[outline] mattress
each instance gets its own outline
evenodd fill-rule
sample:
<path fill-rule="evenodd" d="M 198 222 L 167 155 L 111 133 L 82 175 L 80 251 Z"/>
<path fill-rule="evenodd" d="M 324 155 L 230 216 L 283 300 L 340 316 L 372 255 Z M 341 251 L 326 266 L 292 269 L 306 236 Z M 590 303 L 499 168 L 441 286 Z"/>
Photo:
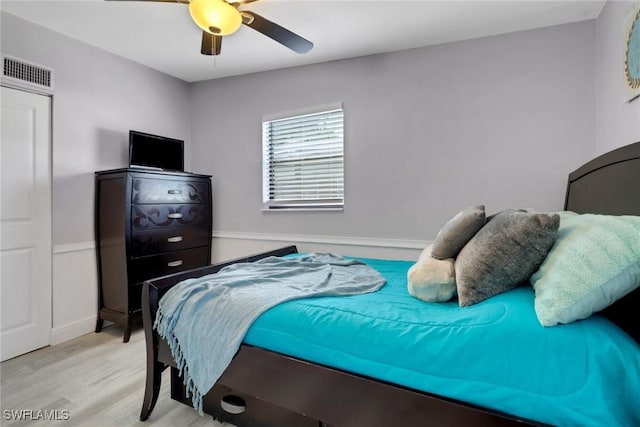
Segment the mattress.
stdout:
<path fill-rule="evenodd" d="M 559 426 L 640 426 L 640 346 L 612 323 L 597 315 L 585 320 L 551 328 L 542 327 L 535 316 L 533 291 L 530 286 L 523 286 L 473 306 L 461 308 L 455 303 L 427 303 L 411 297 L 407 291 L 406 273 L 412 262 L 360 258 L 385 276 L 387 283 L 379 292 L 358 296 L 305 298 L 281 304 L 263 313 L 253 324 L 244 339 L 245 343 L 320 364 L 481 406 L 527 419 Z"/>

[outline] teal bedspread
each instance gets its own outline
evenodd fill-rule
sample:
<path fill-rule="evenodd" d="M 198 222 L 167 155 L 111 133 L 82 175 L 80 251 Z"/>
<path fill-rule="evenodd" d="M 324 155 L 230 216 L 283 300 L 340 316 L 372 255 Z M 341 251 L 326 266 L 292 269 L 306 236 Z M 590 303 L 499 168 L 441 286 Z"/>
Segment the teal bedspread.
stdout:
<path fill-rule="evenodd" d="M 355 296 L 301 299 L 280 304 L 263 313 L 252 325 L 244 339 L 246 343 L 325 365 L 459 400 L 532 420 L 559 426 L 640 426 L 640 346 L 610 322 L 597 315 L 585 320 L 551 328 L 543 328 L 535 317 L 532 288 L 524 286 L 470 307 L 461 308 L 455 303 L 426 303 L 409 296 L 406 289 L 406 273 L 412 262 L 364 259 L 388 281 L 378 292 Z"/>
<path fill-rule="evenodd" d="M 185 383 L 187 396 L 191 396 L 194 407 L 202 414 L 202 396 L 207 393 L 224 371 L 237 351 L 247 330 L 255 319 L 267 309 L 283 302 L 306 297 L 355 295 L 378 290 L 384 285 L 385 279 L 375 270 L 359 260 L 350 260 L 328 254 L 310 254 L 305 256 L 288 259 L 270 257 L 251 263 L 237 263 L 224 268 L 216 274 L 184 281 L 171 288 L 161 300 L 154 326 L 160 335 L 167 340 Z"/>

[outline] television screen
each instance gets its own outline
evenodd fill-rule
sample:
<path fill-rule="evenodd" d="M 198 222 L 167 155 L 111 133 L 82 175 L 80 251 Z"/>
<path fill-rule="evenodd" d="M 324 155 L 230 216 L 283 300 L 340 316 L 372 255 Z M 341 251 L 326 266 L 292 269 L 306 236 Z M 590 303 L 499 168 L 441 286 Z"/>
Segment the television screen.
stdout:
<path fill-rule="evenodd" d="M 165 170 L 184 171 L 184 142 L 181 140 L 159 136 L 131 130 L 129 134 L 129 163 L 130 167 L 156 168 Z"/>

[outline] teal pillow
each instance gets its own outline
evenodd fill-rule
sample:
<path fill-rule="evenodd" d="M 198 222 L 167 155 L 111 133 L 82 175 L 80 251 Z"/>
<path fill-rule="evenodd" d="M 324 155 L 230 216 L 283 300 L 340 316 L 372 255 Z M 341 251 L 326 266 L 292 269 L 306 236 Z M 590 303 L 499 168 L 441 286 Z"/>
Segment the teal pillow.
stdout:
<path fill-rule="evenodd" d="M 605 308 L 640 286 L 640 216 L 617 216 L 586 214 L 579 215 L 572 212 L 561 212 L 558 238 L 537 272 L 532 275 L 531 282 L 535 291 L 535 312 L 542 326 L 553 326 L 561 323 L 565 324 L 588 317 L 592 314 Z"/>

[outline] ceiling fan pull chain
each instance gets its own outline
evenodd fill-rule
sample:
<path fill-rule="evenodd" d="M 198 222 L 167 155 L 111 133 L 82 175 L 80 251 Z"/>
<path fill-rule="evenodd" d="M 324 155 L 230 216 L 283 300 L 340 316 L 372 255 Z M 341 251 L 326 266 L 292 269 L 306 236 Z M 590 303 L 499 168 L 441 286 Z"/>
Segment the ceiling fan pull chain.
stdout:
<path fill-rule="evenodd" d="M 212 52 L 213 59 L 214 69 L 218 68 L 217 67 L 217 57 L 218 55 L 213 54 L 213 53 L 217 52 L 218 48 L 217 43 L 218 45 L 218 38 L 212 35 Z"/>

